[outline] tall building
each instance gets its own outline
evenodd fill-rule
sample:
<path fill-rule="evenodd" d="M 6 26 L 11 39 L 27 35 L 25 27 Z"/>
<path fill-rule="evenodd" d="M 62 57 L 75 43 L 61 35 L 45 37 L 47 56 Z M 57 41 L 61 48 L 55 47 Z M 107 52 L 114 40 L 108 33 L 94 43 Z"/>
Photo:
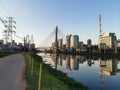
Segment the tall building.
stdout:
<path fill-rule="evenodd" d="M 115 40 L 115 53 L 116 53 L 120 52 L 120 41 L 119 38 L 116 42 Z"/>
<path fill-rule="evenodd" d="M 88 39 L 87 41 L 87 45 L 90 46 L 92 45 L 92 43 L 91 39 Z"/>
<path fill-rule="evenodd" d="M 79 44 L 79 36 L 77 35 L 72 35 L 71 40 L 71 49 L 73 47 L 74 48 L 78 48 Z"/>
<path fill-rule="evenodd" d="M 120 47 L 120 40 L 117 40 L 116 44 L 117 42 L 117 47 Z"/>
<path fill-rule="evenodd" d="M 61 50 L 63 46 L 63 39 L 59 39 L 58 42 L 58 48 Z"/>
<path fill-rule="evenodd" d="M 53 50 L 55 46 L 55 42 L 52 42 L 52 48 Z"/>
<path fill-rule="evenodd" d="M 110 49 L 114 48 L 114 44 L 115 46 L 114 42 L 116 41 L 116 37 L 115 33 L 104 33 L 99 35 L 99 40 L 98 45 L 99 49 L 106 48 L 106 49 Z"/>
<path fill-rule="evenodd" d="M 81 40 L 79 43 L 79 48 L 82 49 L 83 49 L 83 42 Z"/>
<path fill-rule="evenodd" d="M 69 49 L 70 51 L 70 45 L 71 47 L 70 43 L 71 45 L 71 35 L 66 35 L 66 49 Z"/>

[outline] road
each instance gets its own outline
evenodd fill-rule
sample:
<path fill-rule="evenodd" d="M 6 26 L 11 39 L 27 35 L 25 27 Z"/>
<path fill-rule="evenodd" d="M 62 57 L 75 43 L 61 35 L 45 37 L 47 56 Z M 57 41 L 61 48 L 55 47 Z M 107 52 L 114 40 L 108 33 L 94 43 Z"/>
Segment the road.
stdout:
<path fill-rule="evenodd" d="M 11 55 L 3 58 L 0 58 L 0 90 L 25 90 L 24 87 L 25 89 L 25 85 L 24 76 L 23 76 L 25 64 L 23 55 L 21 54 L 13 54 L 15 55 Z"/>

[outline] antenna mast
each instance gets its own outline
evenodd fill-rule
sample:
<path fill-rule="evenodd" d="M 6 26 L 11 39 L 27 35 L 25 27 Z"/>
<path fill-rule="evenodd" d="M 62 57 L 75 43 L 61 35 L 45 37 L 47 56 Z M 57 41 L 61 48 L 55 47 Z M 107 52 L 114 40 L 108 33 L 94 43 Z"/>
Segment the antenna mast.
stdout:
<path fill-rule="evenodd" d="M 100 34 L 102 34 L 102 17 L 100 13 L 99 17 L 99 21 L 100 25 L 99 23 L 100 27 Z"/>

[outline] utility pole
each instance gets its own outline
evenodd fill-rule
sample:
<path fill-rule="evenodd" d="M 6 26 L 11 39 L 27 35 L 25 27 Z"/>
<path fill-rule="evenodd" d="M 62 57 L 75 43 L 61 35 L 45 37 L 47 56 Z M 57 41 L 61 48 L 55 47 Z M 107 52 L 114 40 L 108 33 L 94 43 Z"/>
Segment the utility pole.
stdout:
<path fill-rule="evenodd" d="M 29 51 L 29 33 L 26 37 L 26 46 L 28 49 Z"/>
<path fill-rule="evenodd" d="M 24 53 L 25 51 L 26 45 L 26 41 L 24 36 Z"/>

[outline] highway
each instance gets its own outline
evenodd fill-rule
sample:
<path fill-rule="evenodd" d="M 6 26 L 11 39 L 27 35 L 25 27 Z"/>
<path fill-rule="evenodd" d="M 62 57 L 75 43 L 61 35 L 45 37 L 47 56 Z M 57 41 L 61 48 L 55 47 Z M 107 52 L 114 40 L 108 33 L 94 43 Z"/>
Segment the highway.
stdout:
<path fill-rule="evenodd" d="M 23 76 L 25 64 L 23 55 L 21 54 L 16 54 L 8 56 L 7 56 L 3 58 L 0 58 L 0 90 L 25 90 L 25 83 L 24 76 Z"/>

